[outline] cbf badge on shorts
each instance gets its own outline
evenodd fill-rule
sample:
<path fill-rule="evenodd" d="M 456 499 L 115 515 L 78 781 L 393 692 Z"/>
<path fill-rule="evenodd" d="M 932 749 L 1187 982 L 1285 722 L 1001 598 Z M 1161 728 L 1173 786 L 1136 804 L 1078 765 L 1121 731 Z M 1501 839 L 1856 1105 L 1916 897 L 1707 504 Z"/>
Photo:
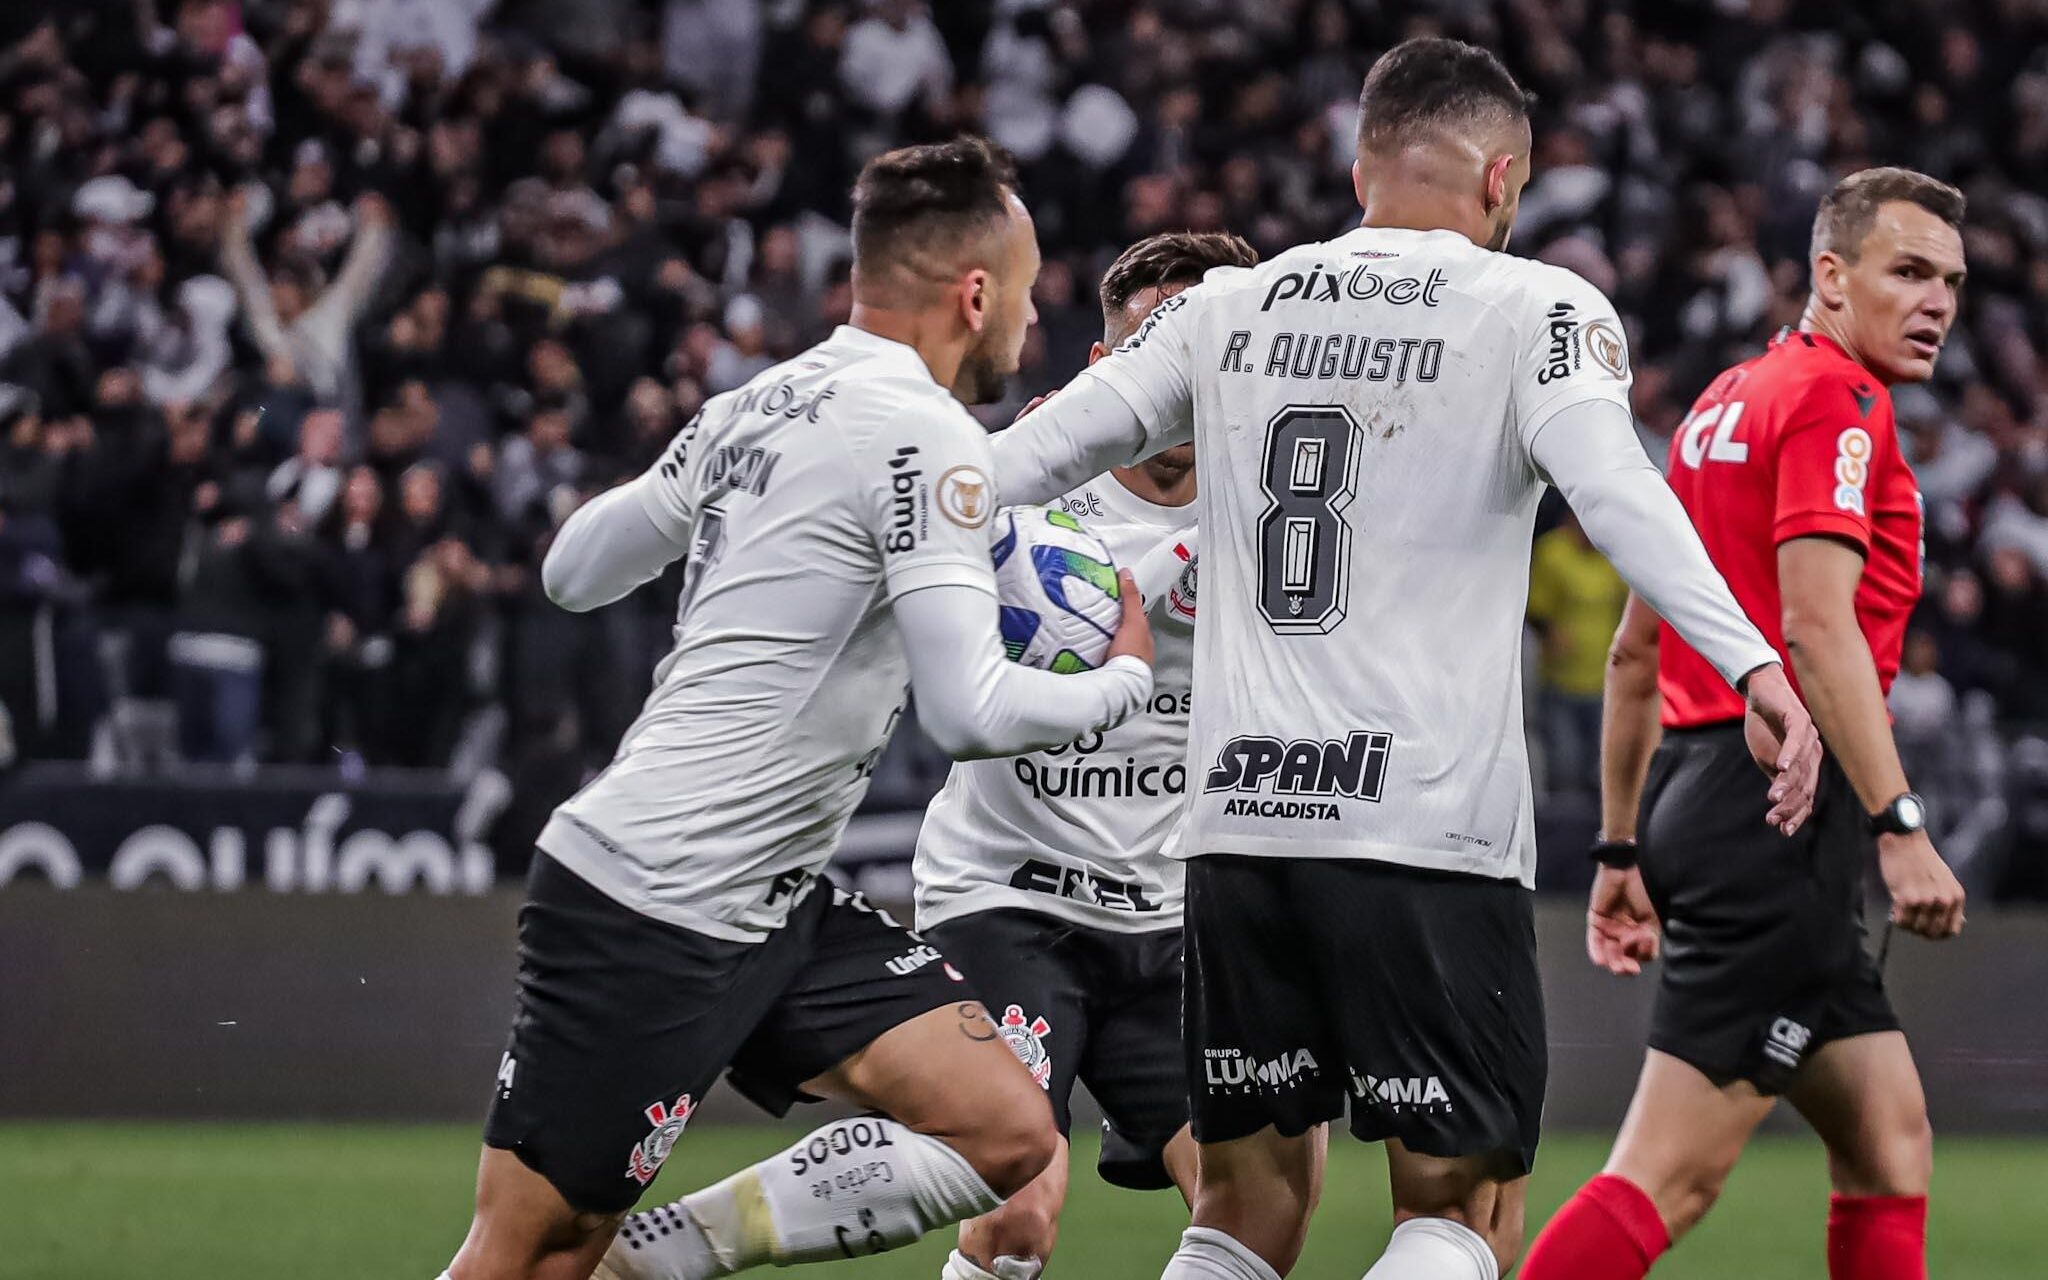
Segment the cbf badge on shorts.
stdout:
<path fill-rule="evenodd" d="M 680 1137 L 694 1109 L 692 1096 L 687 1093 L 678 1097 L 672 1107 L 658 1101 L 645 1109 L 644 1114 L 655 1127 L 648 1135 L 635 1144 L 629 1155 L 628 1175 L 642 1187 L 650 1183 Z"/>
<path fill-rule="evenodd" d="M 998 1032 L 1041 1088 L 1049 1090 L 1051 1059 L 1043 1038 L 1053 1029 L 1043 1016 L 1027 1019 L 1020 1005 L 1010 1004 L 997 1026 Z"/>

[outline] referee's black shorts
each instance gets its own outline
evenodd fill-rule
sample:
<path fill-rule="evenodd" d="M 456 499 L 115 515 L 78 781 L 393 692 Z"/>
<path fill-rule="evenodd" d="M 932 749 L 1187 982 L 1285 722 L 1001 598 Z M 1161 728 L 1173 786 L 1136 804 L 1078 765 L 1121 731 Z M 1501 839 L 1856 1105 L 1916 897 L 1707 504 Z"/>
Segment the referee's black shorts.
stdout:
<path fill-rule="evenodd" d="M 1768 781 L 1749 756 L 1740 721 L 1668 733 L 1649 767 L 1640 825 L 1642 875 L 1664 927 L 1664 956 L 1649 1045 L 1690 1064 L 1719 1085 L 1746 1079 L 1767 1095 L 1782 1093 L 1803 1059 L 1827 1042 L 1899 1027 L 1870 950 L 1861 911 L 1862 879 L 1875 854 L 1861 805 L 1833 757 L 1824 759 L 1814 813 L 1796 834 L 1786 838 L 1766 823 Z"/>

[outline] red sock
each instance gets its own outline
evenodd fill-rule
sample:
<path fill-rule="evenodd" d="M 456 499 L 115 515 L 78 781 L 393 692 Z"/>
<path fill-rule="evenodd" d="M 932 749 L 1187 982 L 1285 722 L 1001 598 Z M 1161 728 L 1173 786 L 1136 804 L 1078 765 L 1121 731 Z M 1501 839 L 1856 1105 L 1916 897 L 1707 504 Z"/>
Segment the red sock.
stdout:
<path fill-rule="evenodd" d="M 1827 1239 L 1828 1268 L 1831 1280 L 1926 1280 L 1925 1241 L 1927 1202 L 1926 1196 L 1845 1196 L 1837 1193 L 1831 1197 Z"/>
<path fill-rule="evenodd" d="M 1626 1178 L 1604 1173 L 1589 1181 L 1549 1220 L 1520 1266 L 1520 1280 L 1641 1280 L 1669 1245 L 1668 1231 L 1649 1196 Z"/>

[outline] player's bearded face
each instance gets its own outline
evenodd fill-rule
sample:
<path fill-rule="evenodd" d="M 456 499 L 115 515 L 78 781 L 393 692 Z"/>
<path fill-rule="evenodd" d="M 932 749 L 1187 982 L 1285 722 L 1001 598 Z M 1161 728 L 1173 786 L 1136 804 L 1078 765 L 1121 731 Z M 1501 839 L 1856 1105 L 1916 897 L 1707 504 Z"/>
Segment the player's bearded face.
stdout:
<path fill-rule="evenodd" d="M 963 399 L 970 404 L 990 403 L 1002 399 L 1010 378 L 1019 370 L 1026 333 L 1037 318 L 1030 294 L 1040 265 L 1034 229 L 1027 215 L 1014 220 L 1006 236 L 1005 251 L 989 276 L 983 326 L 976 342 L 963 358 L 958 383 Z"/>
<path fill-rule="evenodd" d="M 1848 311 L 1850 341 L 1863 361 L 1887 383 L 1918 382 L 1929 379 L 1957 312 L 1958 295 L 1964 270 L 1964 253 L 1960 234 L 1931 212 L 1904 202 L 1892 202 L 1880 208 L 1856 261 L 1842 269 L 1841 294 Z"/>

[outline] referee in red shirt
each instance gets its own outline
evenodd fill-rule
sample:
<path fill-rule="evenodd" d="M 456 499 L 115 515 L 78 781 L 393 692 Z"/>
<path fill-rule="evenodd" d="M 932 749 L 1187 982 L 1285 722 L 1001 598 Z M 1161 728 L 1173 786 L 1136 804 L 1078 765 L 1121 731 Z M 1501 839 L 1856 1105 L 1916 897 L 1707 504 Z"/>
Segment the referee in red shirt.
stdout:
<path fill-rule="evenodd" d="M 1618 974 L 1634 974 L 1663 947 L 1664 961 L 1644 1070 L 1607 1167 L 1558 1212 L 1527 1255 L 1523 1280 L 1636 1280 L 1707 1211 L 1755 1127 L 1784 1095 L 1826 1143 L 1833 1187 L 1827 1253 L 1832 1280 L 1921 1280 L 1932 1147 L 1921 1081 L 1866 942 L 1860 886 L 1874 846 L 1897 928 L 1938 940 L 1962 929 L 1964 891 L 1933 848 L 1896 751 L 1884 700 L 1921 585 L 1922 501 L 1897 439 L 1888 386 L 1928 379 L 1955 316 L 1964 275 L 1962 193 L 1916 171 L 1879 167 L 1845 177 L 1822 203 L 1813 231 L 1811 296 L 1800 327 L 1713 381 L 1673 436 L 1668 477 L 1740 603 L 1785 658 L 1829 751 L 1811 820 L 1789 834 L 1757 821 L 1771 806 L 1752 755 L 1771 758 L 1770 743 L 1745 743 L 1741 701 L 1697 654 L 1632 597 L 1611 653 L 1603 731 L 1603 828 L 1587 929 L 1590 958 Z"/>

